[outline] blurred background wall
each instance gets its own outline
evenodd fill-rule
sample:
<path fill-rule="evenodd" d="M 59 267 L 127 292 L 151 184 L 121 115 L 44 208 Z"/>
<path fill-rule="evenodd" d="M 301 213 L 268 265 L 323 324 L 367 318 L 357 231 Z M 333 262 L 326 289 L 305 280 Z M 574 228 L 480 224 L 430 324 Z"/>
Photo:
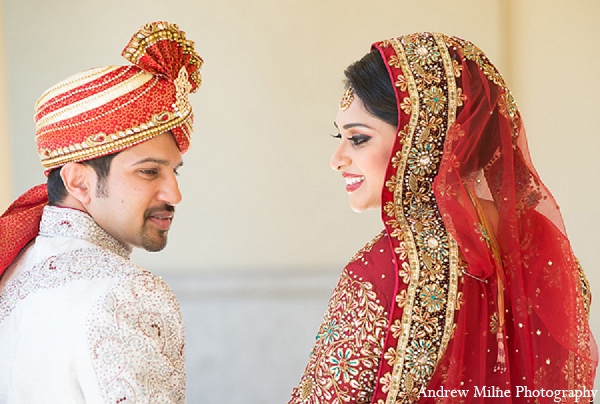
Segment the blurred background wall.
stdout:
<path fill-rule="evenodd" d="M 96 66 L 127 63 L 119 55 L 132 34 L 145 22 L 163 20 L 179 23 L 205 60 L 202 71 L 204 83 L 192 100 L 196 113 L 194 144 L 186 158 L 180 181 L 185 198 L 178 211 L 167 249 L 158 254 L 135 252 L 133 260 L 166 278 L 181 300 L 187 335 L 188 402 L 193 403 L 284 403 L 300 377 L 332 288 L 343 266 L 356 251 L 382 228 L 377 211 L 357 215 L 348 209 L 343 180 L 328 167 L 329 156 L 335 145 L 333 121 L 342 91 L 343 69 L 368 51 L 373 41 L 417 31 L 436 31 L 466 37 L 482 48 L 506 78 L 524 117 L 534 164 L 561 206 L 573 247 L 588 275 L 594 293 L 600 293 L 600 273 L 598 265 L 600 186 L 600 130 L 596 121 L 600 113 L 600 83 L 597 79 L 600 65 L 600 2 L 596 0 L 470 0 L 442 1 L 376 0 L 369 2 L 354 0 L 179 0 L 175 2 L 160 0 L 1 0 L 0 5 L 0 211 L 29 187 L 45 181 L 34 143 L 33 104 L 46 88 L 74 73 Z M 600 302 L 595 298 L 591 323 L 596 336 L 600 336 Z"/>

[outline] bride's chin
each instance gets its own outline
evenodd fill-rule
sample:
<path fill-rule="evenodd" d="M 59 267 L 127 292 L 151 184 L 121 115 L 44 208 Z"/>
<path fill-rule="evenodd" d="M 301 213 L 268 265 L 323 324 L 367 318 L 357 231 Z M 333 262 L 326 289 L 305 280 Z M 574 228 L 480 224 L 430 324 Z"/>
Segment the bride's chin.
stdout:
<path fill-rule="evenodd" d="M 369 210 L 381 210 L 381 198 L 374 195 L 371 195 L 366 192 L 359 193 L 357 189 L 356 193 L 349 193 L 349 205 L 351 209 L 355 212 L 360 213 Z"/>
<path fill-rule="evenodd" d="M 350 206 L 351 210 L 357 213 L 361 213 L 369 210 L 373 210 L 380 209 L 380 206 L 366 206 L 363 204 L 354 204 L 351 202 L 350 201 Z"/>

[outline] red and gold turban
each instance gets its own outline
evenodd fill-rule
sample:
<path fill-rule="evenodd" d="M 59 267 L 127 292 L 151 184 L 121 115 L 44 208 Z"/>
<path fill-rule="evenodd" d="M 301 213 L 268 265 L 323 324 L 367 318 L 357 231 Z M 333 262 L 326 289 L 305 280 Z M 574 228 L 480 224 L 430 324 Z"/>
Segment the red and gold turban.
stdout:
<path fill-rule="evenodd" d="M 94 68 L 72 76 L 50 88 L 41 96 L 36 104 L 36 141 L 41 161 L 47 173 L 52 170 L 70 162 L 79 162 L 118 152 L 170 130 L 181 152 L 185 154 L 190 144 L 193 115 L 188 95 L 199 87 L 201 81 L 200 70 L 204 60 L 194 51 L 194 45 L 176 25 L 166 22 L 155 22 L 144 25 L 131 39 L 122 54 L 132 65 Z M 22 248 L 37 235 L 43 207 L 48 201 L 45 185 L 38 185 L 17 199 L 0 218 L 0 276 L 11 263 Z"/>
<path fill-rule="evenodd" d="M 82 161 L 113 153 L 144 141 L 166 131 L 171 131 L 182 154 L 188 149 L 192 130 L 192 109 L 187 94 L 196 90 L 201 81 L 199 69 L 204 61 L 194 52 L 193 44 L 176 25 L 165 22 L 145 24 L 133 37 L 121 54 L 134 65 L 104 67 L 88 70 L 70 77 L 49 89 L 41 96 L 36 105 L 36 141 L 43 166 L 48 170 L 61 166 L 69 162 Z"/>

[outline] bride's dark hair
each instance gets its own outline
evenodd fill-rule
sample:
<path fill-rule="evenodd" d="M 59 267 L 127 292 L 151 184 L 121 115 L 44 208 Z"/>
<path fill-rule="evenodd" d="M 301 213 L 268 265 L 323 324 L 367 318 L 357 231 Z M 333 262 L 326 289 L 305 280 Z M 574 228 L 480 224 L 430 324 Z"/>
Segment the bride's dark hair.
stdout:
<path fill-rule="evenodd" d="M 347 67 L 344 73 L 346 77 L 346 87 L 352 86 L 356 94 L 362 101 L 367 111 L 378 118 L 395 127 L 398 125 L 398 111 L 395 93 L 387 69 L 381 56 L 377 50 L 374 49 L 362 58 Z"/>
<path fill-rule="evenodd" d="M 395 127 L 398 127 L 398 110 L 396 94 L 387 69 L 381 55 L 377 49 L 373 49 L 363 57 L 346 68 L 344 72 L 346 79 L 346 87 L 352 86 L 356 95 L 361 99 L 366 110 L 376 117 Z M 499 129 L 497 111 L 490 106 L 489 102 L 497 102 L 499 95 L 497 88 L 493 86 L 494 94 L 487 94 L 483 89 L 483 83 L 475 81 L 470 85 L 476 87 L 471 89 L 472 99 L 467 111 L 459 107 L 459 113 L 478 118 L 486 122 L 482 127 L 484 132 L 479 136 L 480 140 L 474 149 L 465 155 L 465 160 L 461 162 L 461 169 L 463 173 L 475 172 L 483 168 L 491 162 L 500 145 L 498 133 Z M 469 75 L 478 74 L 478 68 L 473 62 L 467 65 Z M 481 117 L 482 105 L 486 106 L 494 112 Z M 471 136 L 475 135 L 469 132 L 469 125 L 465 125 L 464 129 Z M 462 83 L 462 77 L 458 77 L 458 84 Z"/>

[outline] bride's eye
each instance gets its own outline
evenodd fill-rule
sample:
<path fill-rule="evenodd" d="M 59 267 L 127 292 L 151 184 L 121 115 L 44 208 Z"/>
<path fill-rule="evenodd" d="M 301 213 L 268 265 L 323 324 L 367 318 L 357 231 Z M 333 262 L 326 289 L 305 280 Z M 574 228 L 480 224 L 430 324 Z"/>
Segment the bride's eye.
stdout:
<path fill-rule="evenodd" d="M 367 142 L 371 139 L 371 136 L 363 135 L 353 135 L 352 137 L 348 138 L 349 142 L 350 140 L 354 146 L 358 146 L 363 144 Z"/>

